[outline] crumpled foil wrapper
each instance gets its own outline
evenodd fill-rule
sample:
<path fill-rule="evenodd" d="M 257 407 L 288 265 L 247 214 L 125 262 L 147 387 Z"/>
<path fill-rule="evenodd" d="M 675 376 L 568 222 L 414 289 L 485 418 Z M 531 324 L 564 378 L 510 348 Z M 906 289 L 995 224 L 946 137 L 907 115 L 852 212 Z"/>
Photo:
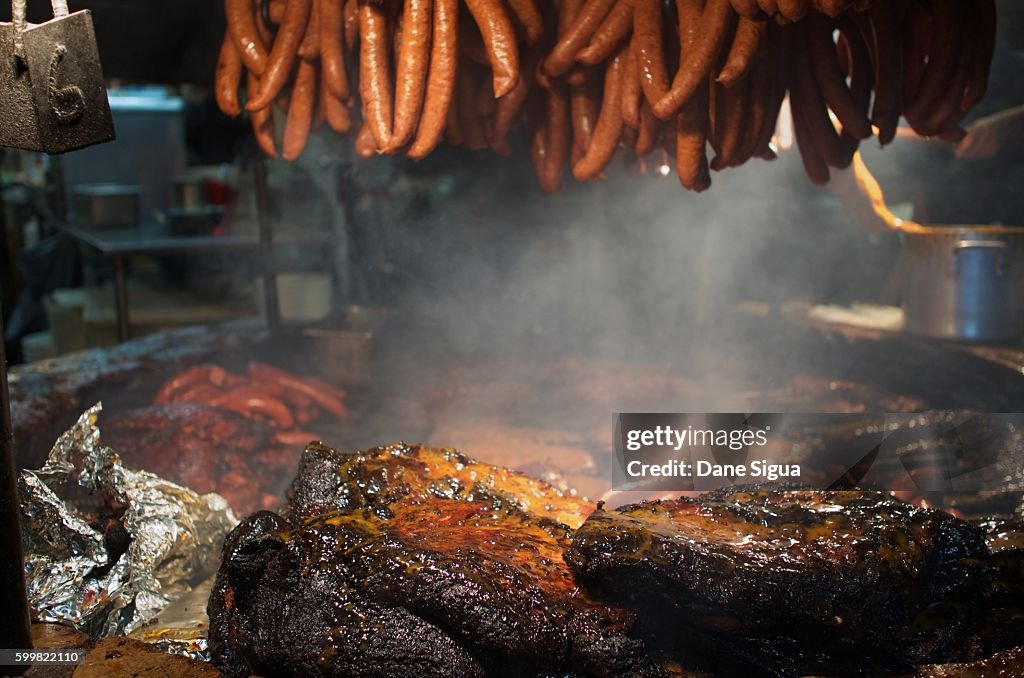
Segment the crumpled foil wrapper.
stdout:
<path fill-rule="evenodd" d="M 207 604 L 216 578 L 211 577 L 197 584 L 192 591 L 186 594 L 161 611 L 159 617 L 128 635 L 166 653 L 180 655 L 194 660 L 210 661 L 208 642 L 209 619 L 206 613 Z"/>
<path fill-rule="evenodd" d="M 148 472 L 126 468 L 114 451 L 101 445 L 96 419 L 103 405 L 97 404 L 83 413 L 75 425 L 58 439 L 41 470 L 23 470 L 19 478 L 19 498 L 22 514 L 28 598 L 36 620 L 68 624 L 95 637 L 126 634 L 139 627 L 216 570 L 224 537 L 238 522 L 225 500 L 217 494 L 200 495 Z M 130 539 L 124 554 L 109 553 L 109 540 L 89 522 L 99 515 L 110 516 L 114 532 Z"/>

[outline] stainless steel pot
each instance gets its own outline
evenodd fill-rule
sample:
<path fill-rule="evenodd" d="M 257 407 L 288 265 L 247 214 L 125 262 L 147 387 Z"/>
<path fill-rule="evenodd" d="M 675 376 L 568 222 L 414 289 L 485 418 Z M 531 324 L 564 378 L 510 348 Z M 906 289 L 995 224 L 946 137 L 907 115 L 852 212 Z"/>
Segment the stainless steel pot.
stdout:
<path fill-rule="evenodd" d="M 1024 227 L 984 225 L 945 226 L 925 225 L 899 218 L 888 208 L 881 188 L 858 152 L 854 159 L 854 174 L 859 188 L 869 201 L 877 217 L 890 228 L 900 232 L 903 244 L 903 306 L 906 331 L 925 336 L 954 340 L 984 342 L 1010 342 L 1024 339 Z"/>
<path fill-rule="evenodd" d="M 902 232 L 904 251 L 904 284 L 903 303 L 906 330 L 911 333 L 938 338 L 985 342 L 1006 342 L 1024 338 L 1024 229 L 986 226 L 968 227 L 919 227 L 912 230 L 907 229 Z"/>

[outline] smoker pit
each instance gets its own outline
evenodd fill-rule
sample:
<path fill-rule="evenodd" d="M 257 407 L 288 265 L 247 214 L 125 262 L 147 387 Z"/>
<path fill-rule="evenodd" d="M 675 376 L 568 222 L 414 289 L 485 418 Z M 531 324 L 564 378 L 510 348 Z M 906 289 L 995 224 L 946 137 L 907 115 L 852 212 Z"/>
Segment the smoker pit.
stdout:
<path fill-rule="evenodd" d="M 307 332 L 268 334 L 243 323 L 178 331 L 13 370 L 17 436 L 24 441 L 43 441 L 54 434 L 48 429 L 84 404 L 103 399 L 106 408 L 100 425 L 104 444 L 111 445 L 129 465 L 147 469 L 201 492 L 215 491 L 225 496 L 241 517 L 260 509 L 288 511 L 286 486 L 305 472 L 298 467 L 303 448 L 315 436 L 344 451 L 367 449 L 383 440 L 413 440 L 463 450 L 480 463 L 516 469 L 570 500 L 592 508 L 592 500 L 607 498 L 614 507 L 643 497 L 642 493 L 611 493 L 611 412 L 660 410 L 668 402 L 680 411 L 695 410 L 859 413 L 868 425 L 878 412 L 976 408 L 986 410 L 1019 408 L 1024 384 L 1014 351 L 933 345 L 904 335 L 881 335 L 779 320 L 779 316 L 738 314 L 731 319 L 733 336 L 765 335 L 759 355 L 746 357 L 742 364 L 772 366 L 754 374 L 735 364 L 732 372 L 701 358 L 703 354 L 728 355 L 728 339 L 711 346 L 688 346 L 688 363 L 669 371 L 651 364 L 576 355 L 514 361 L 502 356 L 461 358 L 443 345 L 408 343 L 411 325 L 384 322 L 373 335 L 375 350 L 361 386 L 350 388 L 343 402 L 351 410 L 345 420 L 323 409 L 311 409 L 303 421 L 298 413 L 309 407 L 272 384 L 277 369 L 291 370 L 297 380 L 313 378 L 301 357 L 318 340 Z M 946 506 L 957 515 L 1000 515 L 1006 529 L 1020 494 L 980 499 L 947 494 L 903 492 L 900 496 L 915 503 Z M 777 638 L 747 658 L 763 665 L 807 660 L 805 651 Z M 218 400 L 232 393 L 280 399 L 295 415 L 284 422 L 264 408 L 247 412 L 235 399 Z M 721 668 L 722 652 L 749 652 L 748 642 L 704 628 L 720 649 L 693 660 Z M 189 627 L 164 628 L 158 622 L 137 636 L 166 647 L 180 647 Z M 945 662 L 977 658 L 969 652 L 920 650 L 924 659 Z M 828 444 L 828 431 L 811 431 L 806 445 Z M 978 645 L 993 650 L 1006 646 L 998 638 Z M 637 630 L 652 643 L 664 642 L 664 636 Z M 815 666 L 836 666 L 838 655 Z M 326 383 L 318 388 L 333 392 L 338 385 Z M 48 406 L 44 413 L 26 405 Z"/>
<path fill-rule="evenodd" d="M 53 441 L 91 403 L 104 402 L 101 424 L 105 439 L 131 463 L 159 472 L 203 492 L 217 489 L 216 479 L 227 478 L 222 490 L 247 488 L 240 513 L 275 506 L 304 444 L 318 438 L 344 450 L 366 449 L 387 440 L 415 440 L 463 449 L 485 462 L 516 468 L 596 500 L 609 492 L 612 412 L 662 411 L 668 402 L 678 411 L 882 413 L 936 410 L 1019 411 L 1024 403 L 1023 351 L 930 343 L 904 335 L 883 334 L 737 314 L 728 330 L 730 337 L 764 336 L 758 355 L 750 355 L 748 346 L 731 347 L 727 336 L 712 346 L 691 345 L 674 371 L 655 364 L 581 356 L 515 361 L 503 356 L 462 358 L 442 346 L 408 344 L 409 325 L 384 324 L 374 336 L 373 360 L 360 369 L 360 385 L 323 384 L 322 389 L 346 389 L 344 419 L 298 393 L 295 400 L 258 371 L 266 362 L 303 378 L 319 377 L 302 358 L 321 340 L 300 332 L 270 335 L 248 323 L 181 330 L 14 369 L 11 374 L 14 427 L 22 467 L 38 467 Z M 253 487 L 251 473 L 274 482 L 266 487 Z M 720 359 L 734 351 L 744 359 L 733 363 Z M 265 399 L 287 406 L 271 410 Z M 249 417 L 246 402 L 257 408 Z"/>

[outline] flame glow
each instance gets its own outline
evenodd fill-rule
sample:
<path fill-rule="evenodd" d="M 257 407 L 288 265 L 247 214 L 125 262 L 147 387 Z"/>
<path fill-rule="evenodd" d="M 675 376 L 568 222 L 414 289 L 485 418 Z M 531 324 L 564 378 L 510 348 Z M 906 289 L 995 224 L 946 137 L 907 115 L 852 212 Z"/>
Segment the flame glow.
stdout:
<path fill-rule="evenodd" d="M 794 135 L 790 100 L 788 94 L 783 101 L 778 120 L 775 134 L 772 139 L 772 144 L 775 149 L 788 149 L 792 147 L 794 143 Z"/>

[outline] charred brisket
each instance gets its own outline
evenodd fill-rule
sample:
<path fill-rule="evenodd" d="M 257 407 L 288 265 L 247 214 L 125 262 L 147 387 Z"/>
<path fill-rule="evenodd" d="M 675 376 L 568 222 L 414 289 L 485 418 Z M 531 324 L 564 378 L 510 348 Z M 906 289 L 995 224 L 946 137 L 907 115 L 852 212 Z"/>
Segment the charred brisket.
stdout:
<path fill-rule="evenodd" d="M 578 583 L 640 611 L 674 609 L 687 618 L 733 625 L 736 632 L 794 632 L 800 629 L 832 630 L 834 637 L 875 644 L 891 642 L 894 633 L 912 620 L 918 612 L 963 588 L 987 584 L 985 535 L 980 529 L 940 511 L 918 509 L 879 493 L 860 491 L 825 492 L 741 488 L 710 493 L 695 500 L 682 499 L 638 504 L 592 514 L 575 535 L 566 557 Z"/>
<path fill-rule="evenodd" d="M 315 444 L 306 450 L 282 515 L 262 511 L 246 520 L 230 535 L 209 607 L 211 653 L 224 675 L 433 676 L 634 676 L 681 675 L 826 676 L 912 675 L 919 665 L 974 661 L 1019 643 L 1024 630 L 1016 524 L 975 525 L 939 511 L 916 508 L 880 493 L 861 491 L 828 492 L 752 487 L 718 491 L 696 499 L 650 502 L 607 511 L 516 472 L 481 464 L 453 450 L 399 444 L 349 456 Z"/>
<path fill-rule="evenodd" d="M 592 506 L 518 473 L 478 464 L 453 451 L 399 445 L 358 455 L 341 455 L 320 446 L 308 450 L 291 492 L 292 510 L 288 518 L 265 512 L 246 520 L 231 534 L 209 607 L 211 652 L 225 675 L 349 675 L 414 676 L 533 675 L 662 676 L 641 643 L 628 635 L 634 617 L 620 608 L 592 603 L 577 587 L 563 559 L 571 529 L 556 517 L 578 525 Z"/>

